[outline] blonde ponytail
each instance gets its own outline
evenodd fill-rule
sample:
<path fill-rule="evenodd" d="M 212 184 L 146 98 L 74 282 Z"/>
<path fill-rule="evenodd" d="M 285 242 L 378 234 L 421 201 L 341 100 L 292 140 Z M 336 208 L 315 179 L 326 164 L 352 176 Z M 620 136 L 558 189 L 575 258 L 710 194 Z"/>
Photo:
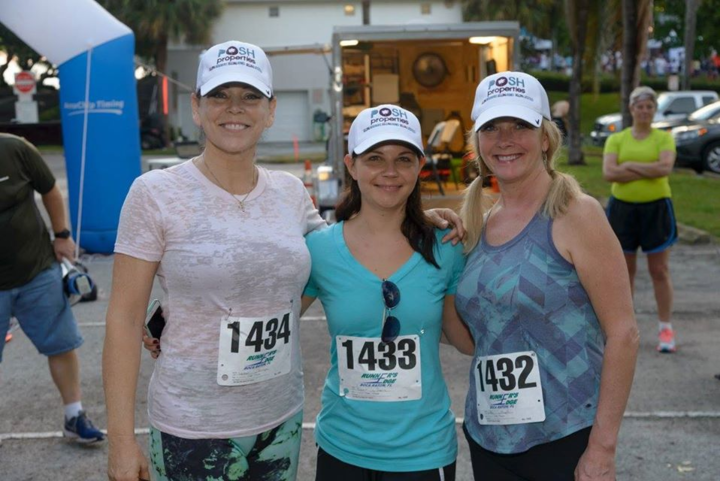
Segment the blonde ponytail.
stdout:
<path fill-rule="evenodd" d="M 543 214 L 547 217 L 554 219 L 563 215 L 566 213 L 571 202 L 582 194 L 582 190 L 576 179 L 568 174 L 553 170 L 549 172 L 552 178 L 551 185 L 544 203 L 542 209 Z"/>
<path fill-rule="evenodd" d="M 582 189 L 574 177 L 568 174 L 555 170 L 555 165 L 562 143 L 562 135 L 558 127 L 554 122 L 543 119 L 541 129 L 541 133 L 547 137 L 548 141 L 548 149 L 546 153 L 543 153 L 543 160 L 546 169 L 552 180 L 550 187 L 542 208 L 543 214 L 548 217 L 554 219 L 565 214 L 571 202 L 582 194 Z"/>
<path fill-rule="evenodd" d="M 476 246 L 480 239 L 483 225 L 485 197 L 483 193 L 482 183 L 484 176 L 480 175 L 472 181 L 472 183 L 465 189 L 463 203 L 460 210 L 460 216 L 467 233 L 464 243 L 464 252 L 468 253 Z"/>

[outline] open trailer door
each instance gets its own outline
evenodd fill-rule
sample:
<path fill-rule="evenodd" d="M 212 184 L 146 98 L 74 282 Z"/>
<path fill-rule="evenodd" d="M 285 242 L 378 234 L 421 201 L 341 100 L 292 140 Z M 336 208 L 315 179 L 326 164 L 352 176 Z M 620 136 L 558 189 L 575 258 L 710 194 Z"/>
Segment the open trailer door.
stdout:
<path fill-rule="evenodd" d="M 322 185 L 323 181 L 330 182 L 344 182 L 343 156 L 346 152 L 346 135 L 353 120 L 363 109 L 384 103 L 396 104 L 412 111 L 420 120 L 425 141 L 437 123 L 450 118 L 458 118 L 463 132 L 471 127 L 470 115 L 476 87 L 480 80 L 490 74 L 514 69 L 519 62 L 519 24 L 515 22 L 471 22 L 473 23 L 387 26 L 335 27 L 332 40 L 332 124 L 328 158 L 332 174 L 323 173 L 319 177 L 318 200 L 322 211 L 335 204 L 337 189 Z M 460 151 L 464 150 L 464 135 L 455 137 L 451 150 Z"/>

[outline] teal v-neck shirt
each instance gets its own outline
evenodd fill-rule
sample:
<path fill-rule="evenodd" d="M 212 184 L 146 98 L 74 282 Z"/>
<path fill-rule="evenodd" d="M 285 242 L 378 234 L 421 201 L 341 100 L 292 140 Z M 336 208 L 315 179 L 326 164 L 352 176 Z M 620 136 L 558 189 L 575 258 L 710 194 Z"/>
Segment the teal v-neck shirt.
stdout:
<path fill-rule="evenodd" d="M 400 336 L 416 335 L 419 340 L 421 383 L 421 399 L 389 402 L 348 399 L 340 390 L 337 336 L 380 338 L 384 306 L 381 290 L 382 280 L 355 259 L 346 245 L 343 234 L 343 221 L 328 228 L 309 234 L 306 239 L 312 258 L 311 276 L 303 294 L 321 299 L 327 317 L 331 343 L 330 354 L 331 366 L 327 376 L 322 396 L 322 406 L 317 418 L 315 433 L 317 443 L 324 451 L 346 463 L 369 469 L 394 472 L 429 470 L 448 465 L 456 459 L 457 442 L 451 403 L 441 369 L 439 353 L 444 297 L 454 293 L 465 263 L 461 245 L 442 244 L 440 240 L 446 232 L 436 231 L 435 258 L 441 269 L 427 263 L 417 251 L 388 279 L 397 285 L 401 293 L 399 305 L 391 311 L 401 322 Z"/>

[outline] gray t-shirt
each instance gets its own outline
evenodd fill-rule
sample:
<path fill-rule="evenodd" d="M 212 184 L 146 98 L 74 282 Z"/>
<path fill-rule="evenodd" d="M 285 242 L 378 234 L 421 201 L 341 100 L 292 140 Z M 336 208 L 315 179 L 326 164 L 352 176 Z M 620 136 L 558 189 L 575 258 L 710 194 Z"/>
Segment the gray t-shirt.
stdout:
<path fill-rule="evenodd" d="M 155 366 L 148 393 L 149 421 L 156 429 L 188 439 L 244 437 L 260 433 L 278 425 L 303 408 L 303 385 L 298 326 L 301 293 L 310 273 L 310 256 L 304 240 L 305 234 L 324 225 L 301 181 L 290 174 L 259 168 L 258 185 L 243 201 L 244 212 L 230 194 L 210 181 L 189 161 L 171 169 L 150 172 L 136 179 L 123 206 L 115 252 L 159 263 L 158 276 L 165 294 L 163 306 L 167 322 L 162 339 L 162 353 Z M 293 311 L 294 322 L 277 332 L 277 337 L 290 331 L 285 348 L 290 349 L 290 370 L 285 374 L 259 376 L 257 382 L 234 386 L 220 385 L 219 380 L 220 340 L 229 327 L 222 323 L 229 318 L 261 318 L 281 311 Z M 251 332 L 250 343 L 260 338 Z"/>

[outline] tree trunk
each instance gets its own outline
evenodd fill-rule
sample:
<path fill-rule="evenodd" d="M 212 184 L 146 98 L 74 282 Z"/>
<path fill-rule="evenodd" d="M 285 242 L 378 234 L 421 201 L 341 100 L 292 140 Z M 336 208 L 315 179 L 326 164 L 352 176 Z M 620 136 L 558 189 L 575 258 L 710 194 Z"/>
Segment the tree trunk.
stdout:
<path fill-rule="evenodd" d="M 570 98 L 569 124 L 568 128 L 569 146 L 568 165 L 585 165 L 584 156 L 582 152 L 580 126 L 581 113 L 580 102 L 582 90 L 582 80 L 583 60 L 586 38 L 589 9 L 589 0 L 576 0 L 569 14 L 574 17 L 570 23 L 574 29 L 572 35 L 572 51 L 573 63 L 569 94 Z"/>
<path fill-rule="evenodd" d="M 629 98 L 632 90 L 639 85 L 640 77 L 640 59 L 643 54 L 647 39 L 648 28 L 651 20 L 652 0 L 622 0 L 623 16 L 623 40 L 621 86 L 621 105 L 623 121 L 623 129 L 633 124 L 629 109 Z"/>
<path fill-rule="evenodd" d="M 621 107 L 623 128 L 629 127 L 632 123 L 632 118 L 629 109 L 629 98 L 632 91 L 637 85 L 633 76 L 635 59 L 637 58 L 635 34 L 638 13 L 636 0 L 622 0 L 623 16 L 623 37 L 621 87 Z"/>
<path fill-rule="evenodd" d="M 692 75 L 694 54 L 694 50 L 696 34 L 697 15 L 697 11 L 702 0 L 686 0 L 685 22 L 684 41 L 685 52 L 684 65 L 684 70 L 682 74 L 682 90 L 690 90 L 690 79 Z"/>

